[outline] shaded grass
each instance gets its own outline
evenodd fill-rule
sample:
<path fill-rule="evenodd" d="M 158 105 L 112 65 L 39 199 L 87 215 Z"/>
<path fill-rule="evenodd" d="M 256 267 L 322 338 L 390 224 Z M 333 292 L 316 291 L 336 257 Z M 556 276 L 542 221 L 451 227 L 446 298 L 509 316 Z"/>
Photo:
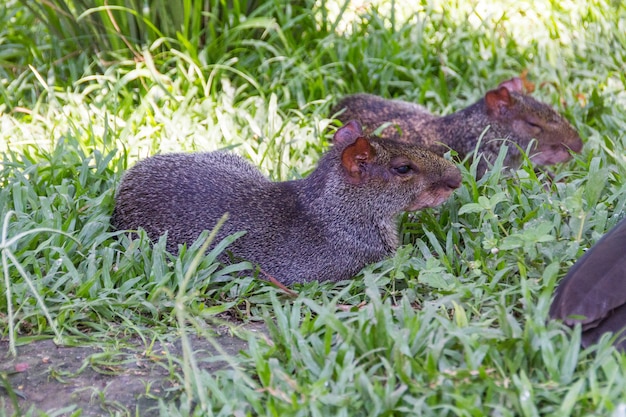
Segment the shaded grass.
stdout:
<path fill-rule="evenodd" d="M 37 21 L 14 3 L 1 12 L 5 37 L 37 53 L 8 56 L 3 62 L 0 142 L 3 162 L 0 174 L 0 214 L 18 213 L 5 222 L 8 238 L 32 230 L 10 247 L 68 343 L 95 343 L 122 333 L 200 331 L 198 325 L 220 315 L 243 321 L 266 321 L 271 340 L 250 337 L 250 348 L 239 357 L 237 366 L 212 374 L 200 370 L 171 376 L 182 385 L 181 404 L 161 404 L 161 415 L 563 415 L 619 415 L 624 406 L 626 363 L 605 338 L 597 347 L 579 349 L 580 333 L 546 321 L 548 306 L 557 281 L 581 254 L 622 218 L 626 202 L 624 144 L 624 7 L 599 1 L 582 3 L 541 2 L 547 13 L 537 13 L 524 2 L 501 14 L 496 7 L 488 17 L 474 4 L 424 6 L 404 24 L 374 6 L 353 17 L 342 34 L 337 16 L 319 25 L 320 8 L 305 16 L 276 2 L 263 3 L 257 15 L 273 22 L 257 37 L 259 26 L 225 31 L 218 44 L 193 52 L 193 34 L 169 45 L 144 43 L 137 51 L 142 59 L 121 59 L 105 64 L 87 52 L 56 67 L 42 48 L 51 44 L 52 31 L 30 37 Z M 581 132 L 586 149 L 570 163 L 554 168 L 554 182 L 544 171 L 535 172 L 528 161 L 513 173 L 501 168 L 501 158 L 479 182 L 472 179 L 476 164 L 463 168 L 463 186 L 441 208 L 404 216 L 402 232 L 404 245 L 395 257 L 368 267 L 352 281 L 298 285 L 299 297 L 292 301 L 264 282 L 237 274 L 239 266 L 224 268 L 208 256 L 194 266 L 200 243 L 175 257 L 165 253 L 163 240 L 151 246 L 143 233 L 137 239 L 109 230 L 108 221 L 119 176 L 138 159 L 158 152 L 228 149 L 248 157 L 274 180 L 298 178 L 313 169 L 330 136 L 328 113 L 333 101 L 344 93 L 364 91 L 416 101 L 441 114 L 467 106 L 500 81 L 527 68 L 539 86 L 536 96 L 560 109 Z M 51 334 L 52 327 L 20 271 L 6 263 L 18 343 Z M 531 35 L 520 33 L 519 10 L 525 11 L 535 29 Z M 186 320 L 177 320 L 175 293 L 182 290 Z M 71 234 L 75 239 L 39 231 L 41 227 Z M 0 311 L 8 311 L 7 298 L 1 298 Z M 356 306 L 345 312 L 336 305 Z M 598 54 L 609 45 L 612 54 Z M 188 348 L 184 360 L 194 361 Z"/>

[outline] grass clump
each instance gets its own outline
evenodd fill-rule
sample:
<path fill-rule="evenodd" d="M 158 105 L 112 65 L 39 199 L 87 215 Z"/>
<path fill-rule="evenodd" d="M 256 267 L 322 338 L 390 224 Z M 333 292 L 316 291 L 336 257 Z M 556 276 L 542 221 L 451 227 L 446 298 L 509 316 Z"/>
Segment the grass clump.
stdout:
<path fill-rule="evenodd" d="M 359 8 L 348 2 L 183 2 L 178 10 L 169 2 L 152 2 L 147 12 L 139 2 L 23 2 L 9 1 L 0 14 L 0 154 L 0 218 L 3 222 L 0 335 L 20 347 L 37 338 L 56 336 L 68 345 L 99 345 L 116 352 L 138 337 L 145 346 L 182 335 L 189 338 L 181 354 L 165 353 L 170 390 L 153 411 L 162 415 L 494 415 L 621 416 L 624 410 L 626 363 L 607 338 L 589 349 L 579 348 L 580 332 L 546 321 L 552 294 L 559 280 L 580 255 L 623 217 L 626 201 L 624 60 L 626 8 L 616 2 L 460 2 L 453 7 L 443 2 L 420 3 L 405 9 L 399 2 L 374 2 Z M 227 149 L 247 157 L 275 181 L 299 178 L 312 170 L 333 133 L 329 110 L 341 95 L 361 91 L 418 102 L 438 114 L 448 114 L 475 102 L 485 91 L 526 69 L 539 88 L 533 95 L 559 109 L 580 132 L 586 148 L 569 163 L 538 171 L 527 161 L 513 172 L 502 167 L 503 154 L 482 179 L 475 181 L 476 162 L 462 167 L 463 185 L 442 207 L 404 216 L 402 224 L 403 245 L 395 257 L 368 267 L 350 282 L 301 284 L 295 300 L 255 277 L 238 274 L 246 265 L 223 266 L 211 255 L 199 259 L 202 241 L 174 256 L 165 252 L 163 239 L 152 246 L 143 232 L 132 238 L 109 228 L 115 190 L 124 171 L 138 160 L 159 152 Z M 228 366 L 208 369 L 196 350 L 200 346 L 218 346 L 215 331 L 222 326 L 248 339 L 248 347 L 237 354 L 222 355 Z M 263 322 L 267 331 L 259 336 L 239 327 Z"/>

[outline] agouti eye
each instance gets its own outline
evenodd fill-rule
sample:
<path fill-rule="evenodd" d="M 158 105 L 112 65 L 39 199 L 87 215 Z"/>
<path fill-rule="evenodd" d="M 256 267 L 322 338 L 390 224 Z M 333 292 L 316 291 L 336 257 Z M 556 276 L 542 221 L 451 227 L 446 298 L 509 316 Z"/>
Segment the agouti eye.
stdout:
<path fill-rule="evenodd" d="M 411 166 L 407 165 L 403 165 L 399 166 L 394 168 L 394 169 L 397 174 L 399 174 L 403 175 L 408 173 L 412 170 Z"/>
<path fill-rule="evenodd" d="M 539 132 L 540 132 L 544 129 L 541 128 L 543 127 L 538 124 L 528 121 L 525 122 L 532 128 Z"/>

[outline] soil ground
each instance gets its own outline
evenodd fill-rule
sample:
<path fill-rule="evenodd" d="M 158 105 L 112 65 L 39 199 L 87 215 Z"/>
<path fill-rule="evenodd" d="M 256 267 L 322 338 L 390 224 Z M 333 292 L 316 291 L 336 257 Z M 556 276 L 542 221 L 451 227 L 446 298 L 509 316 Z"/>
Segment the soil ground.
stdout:
<path fill-rule="evenodd" d="M 179 379 L 172 377 L 171 369 L 181 376 L 182 351 L 180 339 L 169 342 L 156 342 L 150 350 L 150 354 L 146 354 L 146 344 L 138 338 L 127 343 L 123 349 L 112 352 L 110 346 L 59 347 L 50 340 L 35 341 L 18 347 L 18 355 L 14 358 L 8 356 L 8 340 L 0 340 L 0 375 L 5 382 L 0 379 L 0 415 L 19 416 L 31 411 L 30 415 L 39 415 L 39 411 L 50 412 L 55 411 L 55 415 L 69 416 L 81 409 L 80 416 L 105 416 L 109 415 L 132 416 L 158 416 L 158 398 L 170 398 L 175 399 L 182 390 Z M 190 337 L 192 347 L 199 367 L 210 372 L 226 367 L 227 363 L 206 338 Z M 213 337 L 228 355 L 235 356 L 247 347 L 247 341 L 225 332 Z M 18 395 L 19 410 L 15 408 L 5 384 L 7 381 L 10 389 Z M 245 325 L 252 332 L 265 332 L 262 324 Z"/>

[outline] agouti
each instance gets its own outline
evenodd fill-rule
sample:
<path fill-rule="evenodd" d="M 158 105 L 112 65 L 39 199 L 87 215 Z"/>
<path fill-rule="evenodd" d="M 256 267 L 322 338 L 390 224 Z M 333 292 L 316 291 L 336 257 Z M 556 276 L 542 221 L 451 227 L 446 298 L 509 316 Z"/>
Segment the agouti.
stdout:
<path fill-rule="evenodd" d="M 271 182 L 248 162 L 239 156 L 222 152 L 159 155 L 141 161 L 124 174 L 116 196 L 116 203 L 111 223 L 118 230 L 143 228 L 153 241 L 167 232 L 167 249 L 175 254 L 179 244 L 192 244 L 205 229 L 211 230 L 224 213 L 229 212 L 229 218 L 218 234 L 218 240 L 241 230 L 248 232 L 228 247 L 235 257 L 250 261 L 284 285 L 299 282 L 349 279 L 370 263 L 376 262 L 393 253 L 399 244 L 397 218 L 399 213 L 440 205 L 461 183 L 461 174 L 454 164 L 431 152 L 414 145 L 364 136 L 359 124 L 351 121 L 335 132 L 331 148 L 322 156 L 316 169 L 307 178 L 285 182 Z"/>
<path fill-rule="evenodd" d="M 380 133 L 381 138 L 397 140 L 421 145 L 440 155 L 451 149 L 455 150 L 461 159 L 475 150 L 478 140 L 485 131 L 478 151 L 492 164 L 497 157 L 504 139 L 510 141 L 505 165 L 514 169 L 521 164 L 521 154 L 517 146 L 526 151 L 533 138 L 537 142 L 529 156 L 534 163 L 541 165 L 550 165 L 571 159 L 570 151 L 577 153 L 581 151 L 583 144 L 578 134 L 568 121 L 549 106 L 536 100 L 523 92 L 523 82 L 519 77 L 500 83 L 497 89 L 488 91 L 482 99 L 466 108 L 452 114 L 441 117 L 429 113 L 424 107 L 404 101 L 386 99 L 368 94 L 356 94 L 343 98 L 333 110 L 333 114 L 346 110 L 336 116 L 340 121 L 356 120 L 363 124 L 366 133 L 370 134 L 386 122 L 391 124 Z M 488 165 L 483 160 L 479 166 L 479 176 L 485 171 Z"/>

